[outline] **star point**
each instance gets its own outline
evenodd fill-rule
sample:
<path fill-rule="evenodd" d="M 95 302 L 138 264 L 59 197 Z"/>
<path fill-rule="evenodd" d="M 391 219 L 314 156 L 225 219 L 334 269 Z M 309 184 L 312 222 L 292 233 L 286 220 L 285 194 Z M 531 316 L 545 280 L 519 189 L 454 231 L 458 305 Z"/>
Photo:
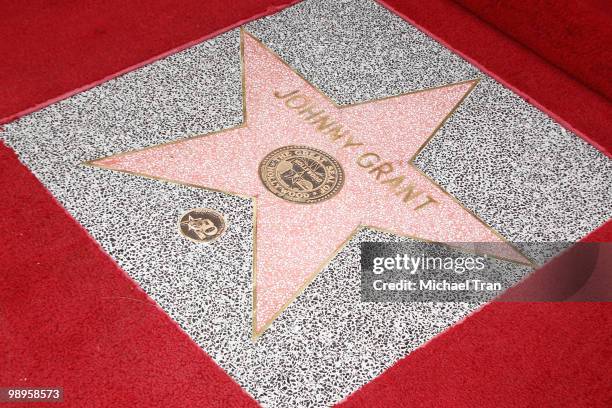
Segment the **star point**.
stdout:
<path fill-rule="evenodd" d="M 99 167 L 249 197 L 254 202 L 253 316 L 252 337 L 256 340 L 288 306 L 314 279 L 359 230 L 366 226 L 399 235 L 434 242 L 506 242 L 503 238 L 480 220 L 411 163 L 413 159 L 477 84 L 477 79 L 346 106 L 338 105 L 308 82 L 251 35 L 241 30 L 244 124 L 230 129 L 96 160 L 89 164 Z M 271 159 L 269 173 L 273 180 L 268 185 L 262 180 L 260 164 L 270 153 L 280 148 L 292 146 Z M 518 262 L 529 262 L 509 245 L 502 253 L 491 254 Z M 333 195 L 327 194 L 332 187 L 339 190 Z M 292 202 L 286 194 L 296 194 Z"/>

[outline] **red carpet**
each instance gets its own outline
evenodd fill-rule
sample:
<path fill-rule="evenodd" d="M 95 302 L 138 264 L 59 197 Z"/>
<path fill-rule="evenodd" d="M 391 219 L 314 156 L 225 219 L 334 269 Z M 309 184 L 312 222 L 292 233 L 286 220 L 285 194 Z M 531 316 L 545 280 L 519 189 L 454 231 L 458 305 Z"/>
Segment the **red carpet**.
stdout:
<path fill-rule="evenodd" d="M 581 1 L 569 0 L 533 0 L 526 2 L 507 0 L 454 0 L 459 4 L 502 32 L 516 40 L 552 64 L 608 99 L 612 101 L 612 46 L 612 4 L 605 0 L 585 0 Z"/>
<path fill-rule="evenodd" d="M 4 199 L 0 211 L 0 241 L 2 245 L 0 272 L 0 385 L 44 386 L 63 385 L 67 403 L 52 406 L 98 407 L 177 406 L 233 407 L 257 405 L 134 284 L 56 202 L 5 146 L 0 144 L 0 190 Z M 350 397 L 343 405 L 375 407 L 437 406 L 611 406 L 612 307 L 610 303 L 536 304 L 494 303 L 431 341 Z M 255 1 L 243 1 L 240 8 L 229 2 L 182 2 L 180 7 L 168 1 L 122 2 L 108 0 L 77 7 L 77 2 L 2 2 L 0 33 L 0 49 L 5 57 L 0 67 L 0 117 L 3 122 L 29 111 L 168 52 L 269 10 Z M 546 46 L 546 35 L 538 39 L 533 30 L 557 24 L 545 9 L 556 5 L 537 1 L 539 9 L 521 15 L 501 2 L 495 13 L 486 8 L 493 2 L 463 1 L 464 6 L 477 11 L 482 21 L 457 4 L 441 0 L 426 2 L 389 0 L 385 3 L 402 14 L 610 154 L 612 146 L 609 124 L 612 108 L 604 96 L 611 90 L 599 81 L 608 78 L 591 71 L 598 61 L 571 61 L 570 45 Z M 590 237 L 612 241 L 612 221 Z M 582 35 L 574 41 L 576 48 L 585 41 L 596 47 L 603 40 Z M 601 258 L 601 268 L 612 268 L 612 258 Z M 511 24 L 508 33 L 515 41 L 499 32 Z M 579 20 L 590 24 L 596 20 L 583 16 Z M 519 25 L 518 15 L 529 21 Z M 275 1 L 267 3 L 278 6 L 287 2 Z"/>
<path fill-rule="evenodd" d="M 0 241 L 2 245 L 2 260 L 0 269 L 0 386 L 63 386 L 65 402 L 58 405 L 77 407 L 171 407 L 202 406 L 223 408 L 258 406 L 194 343 L 175 324 L 97 245 L 93 239 L 69 216 L 27 169 L 21 165 L 12 151 L 0 142 L 0 189 L 3 193 L 3 204 L 0 208 Z M 28 404 L 16 403 L 17 408 Z"/>
<path fill-rule="evenodd" d="M 456 3 L 450 0 L 430 0 L 426 2 L 411 0 L 377 0 L 382 4 L 417 26 L 456 52 L 548 114 L 563 125 L 572 130 L 608 155 L 612 157 L 612 135 L 609 125 L 612 114 L 612 103 L 603 96 L 604 92 L 596 92 L 582 84 L 592 77 L 578 78 L 568 75 L 569 69 L 553 65 L 541 56 L 531 51 L 530 47 L 537 47 L 531 41 L 526 44 L 519 43 L 478 18 Z M 539 7 L 537 11 L 526 13 L 516 13 L 510 18 L 525 30 L 520 37 L 533 38 L 529 30 L 557 27 L 561 23 L 555 19 L 557 4 L 553 2 L 539 1 L 535 2 L 523 2 L 525 8 Z M 550 39 L 549 48 L 571 55 L 582 55 L 576 50 L 588 41 L 593 49 L 606 43 L 605 38 L 593 37 L 582 37 L 582 42 L 560 42 L 555 38 Z M 608 32 L 612 22 L 610 12 L 591 19 L 607 23 L 608 27 L 601 31 Z M 610 70 L 610 58 L 601 62 L 604 73 Z M 586 64 L 590 62 L 577 58 L 573 63 Z M 589 24 L 591 20 L 583 19 L 583 24 Z M 608 75 L 603 81 L 609 81 L 612 76 Z M 566 47 L 572 51 L 561 51 Z M 566 3 L 581 3 L 575 1 Z"/>
<path fill-rule="evenodd" d="M 72 0 L 56 1 L 36 0 L 24 1 L 0 0 L 0 54 L 3 58 L 0 67 L 0 125 L 104 81 L 235 27 L 249 20 L 278 11 L 297 0 L 243 0 L 233 1 L 211 0 L 206 1 L 186 0 L 178 2 L 170 0 L 92 0 L 78 1 Z"/>
<path fill-rule="evenodd" d="M 440 407 L 444 406 L 463 407 L 610 407 L 612 403 L 610 360 L 612 353 L 612 305 L 608 303 L 587 303 L 563 304 L 495 303 L 429 342 L 351 396 L 341 407 Z M 608 259 L 607 267 L 612 268 L 612 259 Z"/>
<path fill-rule="evenodd" d="M 607 407 L 612 406 L 612 374 L 610 370 L 612 351 L 612 302 L 587 303 L 543 303 L 492 303 L 415 351 L 352 395 L 339 406 L 343 408 L 358 407 L 435 407 L 442 406 L 465 407 Z M 584 240 L 592 242 L 609 241 L 612 236 L 612 220 Z M 599 259 L 598 270 L 609 277 L 612 270 L 612 252 L 607 252 Z"/>

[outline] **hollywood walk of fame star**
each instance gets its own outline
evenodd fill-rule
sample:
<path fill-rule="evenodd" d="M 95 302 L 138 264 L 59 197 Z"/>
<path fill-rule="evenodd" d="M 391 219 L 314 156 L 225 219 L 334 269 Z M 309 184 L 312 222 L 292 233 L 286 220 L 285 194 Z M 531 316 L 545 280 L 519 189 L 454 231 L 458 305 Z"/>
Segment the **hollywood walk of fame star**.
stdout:
<path fill-rule="evenodd" d="M 238 127 L 100 159 L 87 163 L 94 166 L 254 198 L 253 338 L 260 336 L 283 310 L 295 299 L 360 228 L 367 226 L 395 234 L 436 242 L 506 242 L 503 238 L 411 164 L 414 157 L 477 84 L 477 79 L 347 106 L 339 106 L 295 72 L 285 63 L 251 35 L 241 31 L 244 123 Z M 492 255 L 522 263 L 530 262 L 508 244 L 504 244 Z"/>

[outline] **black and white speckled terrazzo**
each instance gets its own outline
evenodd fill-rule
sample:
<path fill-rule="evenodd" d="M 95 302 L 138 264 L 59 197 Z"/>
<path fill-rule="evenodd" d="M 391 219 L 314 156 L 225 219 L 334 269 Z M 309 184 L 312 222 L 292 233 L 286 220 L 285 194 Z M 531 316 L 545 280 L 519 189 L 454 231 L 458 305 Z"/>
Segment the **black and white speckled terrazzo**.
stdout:
<path fill-rule="evenodd" d="M 337 402 L 405 355 L 475 309 L 476 305 L 461 303 L 433 304 L 379 304 L 359 302 L 359 241 L 396 239 L 375 231 L 361 231 L 256 343 L 251 342 L 251 299 L 252 207 L 249 200 L 80 165 L 83 161 L 236 125 L 242 122 L 238 31 L 233 31 L 108 82 L 9 124 L 1 136 L 43 183 L 104 248 L 216 362 L 263 405 L 268 407 L 327 406 Z M 533 107 L 371 0 L 352 1 L 307 1 L 268 18 L 251 23 L 246 27 L 302 74 L 339 103 L 345 104 L 473 78 L 483 78 L 474 92 L 417 158 L 417 165 L 509 239 L 520 241 L 578 240 L 612 215 L 612 162 Z M 227 215 L 228 233 L 212 245 L 198 245 L 179 236 L 175 221 L 187 208 L 212 207 Z M 528 271 L 523 267 L 500 262 L 517 279 Z"/>
<path fill-rule="evenodd" d="M 546 242 L 577 241 L 612 216 L 612 162 L 593 147 L 562 127 L 536 108 L 415 28 L 373 1 L 358 0 L 333 2 L 308 1 L 269 18 L 251 23 L 248 28 L 306 78 L 340 104 L 348 104 L 479 77 L 480 83 L 414 161 L 417 166 L 508 239 L 515 242 L 542 241 Z"/>

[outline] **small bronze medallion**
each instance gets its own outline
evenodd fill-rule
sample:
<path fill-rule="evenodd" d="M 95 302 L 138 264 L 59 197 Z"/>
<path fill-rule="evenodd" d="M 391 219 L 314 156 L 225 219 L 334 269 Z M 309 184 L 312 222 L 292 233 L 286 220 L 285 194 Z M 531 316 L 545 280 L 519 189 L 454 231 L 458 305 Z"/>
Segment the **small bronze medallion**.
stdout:
<path fill-rule="evenodd" d="M 179 229 L 182 235 L 193 241 L 201 243 L 208 243 L 213 241 L 220 237 L 225 231 L 226 227 L 226 223 L 222 214 L 214 210 L 206 208 L 196 208 L 189 211 L 182 215 L 179 221 Z"/>
<path fill-rule="evenodd" d="M 261 162 L 259 168 L 259 175 L 266 188 L 275 195 L 288 201 L 299 203 L 314 203 L 326 200 L 334 196 L 341 188 L 344 182 L 344 172 L 338 161 L 326 152 L 306 146 L 286 146 L 277 149 L 268 154 Z"/>

